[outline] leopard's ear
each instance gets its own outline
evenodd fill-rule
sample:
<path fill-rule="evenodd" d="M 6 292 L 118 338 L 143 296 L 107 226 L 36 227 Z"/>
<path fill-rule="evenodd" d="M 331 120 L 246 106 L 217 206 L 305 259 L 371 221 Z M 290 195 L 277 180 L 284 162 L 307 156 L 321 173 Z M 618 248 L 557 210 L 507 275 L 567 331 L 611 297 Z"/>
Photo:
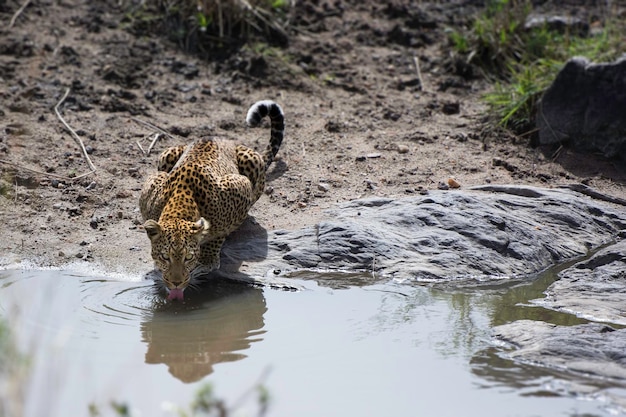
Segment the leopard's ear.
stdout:
<path fill-rule="evenodd" d="M 193 224 L 192 229 L 192 231 L 199 242 L 200 241 L 208 234 L 210 226 L 209 222 L 205 219 L 201 217 L 197 222 Z"/>
<path fill-rule="evenodd" d="M 162 230 L 160 226 L 156 221 L 152 220 L 147 220 L 144 224 L 143 226 L 147 234 L 151 241 L 152 241 L 157 238 L 161 235 Z"/>

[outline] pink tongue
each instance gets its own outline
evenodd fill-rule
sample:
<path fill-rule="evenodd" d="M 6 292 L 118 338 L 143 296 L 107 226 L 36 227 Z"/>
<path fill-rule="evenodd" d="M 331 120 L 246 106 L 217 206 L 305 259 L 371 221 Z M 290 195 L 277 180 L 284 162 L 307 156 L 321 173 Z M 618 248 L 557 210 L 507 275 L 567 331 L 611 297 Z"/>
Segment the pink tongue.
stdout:
<path fill-rule="evenodd" d="M 167 299 L 170 300 L 176 300 L 178 299 L 182 301 L 184 300 L 184 294 L 183 296 L 184 290 L 180 289 L 170 289 L 169 292 Z"/>

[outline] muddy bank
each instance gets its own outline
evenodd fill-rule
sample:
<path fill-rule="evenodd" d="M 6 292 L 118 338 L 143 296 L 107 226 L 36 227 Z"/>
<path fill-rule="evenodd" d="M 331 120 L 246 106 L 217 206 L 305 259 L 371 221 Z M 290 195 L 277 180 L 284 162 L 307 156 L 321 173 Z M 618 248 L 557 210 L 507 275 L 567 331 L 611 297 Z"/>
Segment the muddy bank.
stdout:
<path fill-rule="evenodd" d="M 471 7 L 458 1 L 441 5 L 424 3 L 412 10 L 398 3 L 388 7 L 372 2 L 341 2 L 340 15 L 325 13 L 321 6 L 299 9 L 299 22 L 307 32 L 294 31 L 286 47 L 243 48 L 228 60 L 220 61 L 183 53 L 177 45 L 153 34 L 129 31 L 120 2 L 88 2 L 70 0 L 61 2 L 30 2 L 13 27 L 0 29 L 0 216 L 4 228 L 0 248 L 2 266 L 24 260 L 39 266 L 60 266 L 72 263 L 99 265 L 106 271 L 138 274 L 150 267 L 149 246 L 140 225 L 136 202 L 145 177 L 155 169 L 157 156 L 163 149 L 209 135 L 228 138 L 262 150 L 266 146 L 269 131 L 246 129 L 244 119 L 248 106 L 259 99 L 274 98 L 286 112 L 286 135 L 265 194 L 250 213 L 264 230 L 293 230 L 319 223 L 325 209 L 360 198 L 399 198 L 446 186 L 452 176 L 463 189 L 482 184 L 519 184 L 546 187 L 584 183 L 606 194 L 626 198 L 623 167 L 597 157 L 562 151 L 553 160 L 554 148 L 529 148 L 527 140 L 485 130 L 481 122 L 485 109 L 480 97 L 489 87 L 480 77 L 458 75 L 450 67 L 446 28 L 471 20 Z M 59 107 L 60 114 L 81 138 L 96 169 L 91 172 L 79 145 L 53 111 L 69 87 L 69 94 Z M 5 22 L 21 4 L 9 1 L 0 11 Z M 420 58 L 423 87 L 417 83 L 413 56 Z M 147 152 L 158 129 L 143 122 L 149 122 L 165 132 Z"/>

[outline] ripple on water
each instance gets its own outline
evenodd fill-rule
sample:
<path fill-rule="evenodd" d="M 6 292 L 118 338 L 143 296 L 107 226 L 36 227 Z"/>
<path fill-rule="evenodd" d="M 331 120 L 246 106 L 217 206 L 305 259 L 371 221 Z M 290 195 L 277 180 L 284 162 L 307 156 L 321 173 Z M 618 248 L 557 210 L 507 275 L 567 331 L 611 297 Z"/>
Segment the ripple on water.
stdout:
<path fill-rule="evenodd" d="M 81 279 L 81 303 L 83 308 L 92 313 L 87 319 L 101 321 L 115 325 L 129 325 L 136 326 L 148 314 L 163 303 L 162 296 L 158 294 L 152 282 L 130 283 L 101 279 Z"/>
<path fill-rule="evenodd" d="M 245 351 L 255 342 L 262 340 L 265 331 L 264 315 L 267 310 L 263 290 L 242 284 L 217 280 L 207 284 L 200 291 L 190 290 L 185 291 L 185 302 L 168 302 L 152 281 L 125 281 L 96 277 L 87 277 L 63 271 L 0 271 L 0 316 L 15 310 L 17 319 L 11 324 L 25 336 L 24 346 L 45 345 L 60 348 L 78 349 L 86 343 L 85 338 L 97 341 L 97 348 L 106 356 L 112 351 L 129 350 L 144 351 L 145 364 L 165 364 L 171 374 L 183 382 L 194 382 L 213 372 L 214 364 L 236 361 L 246 357 Z M 91 363 L 100 359 L 100 354 L 92 351 Z"/>

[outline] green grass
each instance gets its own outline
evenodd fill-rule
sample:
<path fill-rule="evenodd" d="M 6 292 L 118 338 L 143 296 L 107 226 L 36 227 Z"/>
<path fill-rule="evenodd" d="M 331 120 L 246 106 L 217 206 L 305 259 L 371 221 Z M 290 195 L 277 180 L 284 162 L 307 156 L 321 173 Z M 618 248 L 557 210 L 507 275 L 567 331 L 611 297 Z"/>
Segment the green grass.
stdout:
<path fill-rule="evenodd" d="M 472 65 L 480 69 L 481 74 L 494 82 L 494 89 L 484 97 L 489 107 L 490 116 L 501 126 L 518 134 L 533 132 L 538 102 L 567 60 L 575 56 L 583 56 L 595 62 L 605 62 L 612 61 L 621 56 L 626 38 L 626 24 L 608 13 L 604 20 L 596 22 L 600 29 L 592 34 L 585 36 L 567 30 L 559 32 L 551 29 L 546 25 L 530 29 L 524 28 L 524 24 L 532 9 L 532 2 L 525 0 L 492 0 L 466 31 L 448 31 L 449 40 L 455 52 Z"/>
<path fill-rule="evenodd" d="M 28 358 L 19 352 L 14 337 L 8 324 L 3 317 L 0 317 L 0 416 L 8 415 L 20 415 L 24 405 L 23 390 L 28 376 L 29 368 L 29 363 Z"/>
<path fill-rule="evenodd" d="M 287 42 L 285 27 L 291 0 L 148 0 L 126 13 L 125 24 L 132 30 L 139 33 L 154 32 L 167 33 L 170 38 L 185 49 L 195 52 L 203 52 L 228 49 L 232 47 L 239 47 L 252 37 L 272 43 L 283 44 Z"/>
<path fill-rule="evenodd" d="M 176 413 L 180 417 L 207 417 L 211 416 L 230 417 L 234 415 L 238 415 L 238 404 L 229 407 L 223 399 L 217 397 L 214 392 L 213 386 L 209 383 L 204 383 L 196 392 L 192 401 L 187 409 L 174 405 L 171 411 Z M 263 384 L 259 383 L 250 390 L 245 393 L 240 400 L 242 400 L 252 393 L 256 391 L 257 395 L 257 417 L 264 417 L 268 410 L 270 402 L 270 396 L 266 387 Z M 121 403 L 113 401 L 108 405 L 114 414 L 119 417 L 133 417 L 134 415 L 130 406 L 126 403 Z M 90 404 L 88 411 L 90 417 L 98 417 L 102 416 L 101 410 L 96 404 Z"/>

